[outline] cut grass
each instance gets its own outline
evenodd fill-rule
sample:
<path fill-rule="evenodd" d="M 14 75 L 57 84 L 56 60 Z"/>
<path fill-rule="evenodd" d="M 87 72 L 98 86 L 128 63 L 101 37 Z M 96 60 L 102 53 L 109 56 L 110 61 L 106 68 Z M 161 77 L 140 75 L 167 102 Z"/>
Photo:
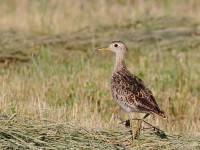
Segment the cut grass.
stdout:
<path fill-rule="evenodd" d="M 200 46 L 199 32 L 199 2 L 194 0 L 181 2 L 179 1 L 167 2 L 153 1 L 149 2 L 141 1 L 129 1 L 125 2 L 119 1 L 110 7 L 111 2 L 104 1 L 83 3 L 79 1 L 75 4 L 71 1 L 61 1 L 57 2 L 49 1 L 38 1 L 30 2 L 21 0 L 21 3 L 15 1 L 11 6 L 9 2 L 1 2 L 0 8 L 2 8 L 0 24 L 1 29 L 0 42 L 0 60 L 1 64 L 0 71 L 0 112 L 10 114 L 18 114 L 22 120 L 27 118 L 37 120 L 49 120 L 61 124 L 65 122 L 72 124 L 84 126 L 89 126 L 97 129 L 116 129 L 118 125 L 117 121 L 112 119 L 112 111 L 116 104 L 111 97 L 109 86 L 109 80 L 112 73 L 114 57 L 112 53 L 99 53 L 92 51 L 97 47 L 103 46 L 114 40 L 122 40 L 126 43 L 129 50 L 126 57 L 126 62 L 128 69 L 143 80 L 153 92 L 160 107 L 165 111 L 169 118 L 168 122 L 156 116 L 152 115 L 147 121 L 170 133 L 179 134 L 197 134 L 200 130 L 200 120 L 199 116 L 200 112 L 200 83 L 199 78 L 200 74 L 199 67 L 200 54 L 199 50 Z M 120 113 L 123 120 L 128 119 L 124 113 Z M 133 113 L 135 118 L 142 115 Z M 187 9 L 187 14 L 183 13 L 183 9 Z M 20 138 L 18 142 L 22 142 Z"/>
<path fill-rule="evenodd" d="M 185 135 L 179 136 L 150 130 L 143 132 L 139 139 L 135 139 L 132 143 L 132 137 L 130 129 L 120 128 L 115 128 L 111 130 L 105 129 L 99 129 L 89 126 L 87 127 L 66 122 L 60 123 L 55 122 L 46 120 L 33 120 L 29 118 L 25 118 L 21 119 L 18 115 L 14 114 L 12 116 L 4 115 L 0 115 L 0 147 L 4 149 L 48 149 L 46 150 L 53 149 L 128 149 L 132 148 L 137 149 L 182 149 L 182 148 L 189 149 L 198 149 L 200 140 L 198 136 L 191 136 Z"/>

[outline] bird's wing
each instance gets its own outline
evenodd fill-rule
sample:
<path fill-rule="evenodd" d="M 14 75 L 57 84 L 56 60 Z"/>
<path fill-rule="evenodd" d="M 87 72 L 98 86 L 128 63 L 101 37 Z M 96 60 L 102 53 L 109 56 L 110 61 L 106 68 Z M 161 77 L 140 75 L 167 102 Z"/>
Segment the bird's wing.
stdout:
<path fill-rule="evenodd" d="M 156 102 L 154 97 L 151 91 L 145 86 L 143 81 L 137 77 L 133 75 L 128 71 L 126 71 L 122 73 L 119 72 L 117 76 L 118 76 L 118 85 L 121 86 L 121 90 L 119 94 L 124 96 L 124 100 L 125 98 L 128 103 L 126 104 L 130 107 L 137 107 L 141 110 L 146 111 L 151 111 L 157 113 L 161 111 L 157 103 Z"/>

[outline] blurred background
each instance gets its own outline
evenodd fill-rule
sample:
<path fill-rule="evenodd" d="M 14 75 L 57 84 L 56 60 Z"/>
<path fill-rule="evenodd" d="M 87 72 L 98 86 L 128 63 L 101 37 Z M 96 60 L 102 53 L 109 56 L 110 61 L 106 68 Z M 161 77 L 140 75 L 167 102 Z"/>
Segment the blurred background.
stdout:
<path fill-rule="evenodd" d="M 129 70 L 143 80 L 153 92 L 161 108 L 165 111 L 169 118 L 168 122 L 157 116 L 153 115 L 146 120 L 167 131 L 175 133 L 196 133 L 200 131 L 200 79 L 199 81 L 200 71 L 199 65 L 200 55 L 200 1 L 192 0 L 183 0 L 165 1 L 153 0 L 149 1 L 145 0 L 103 0 L 99 1 L 87 0 L 61 0 L 57 1 L 49 0 L 18 0 L 6 1 L 0 0 L 0 103 L 0 112 L 3 114 L 17 114 L 23 118 L 44 119 L 60 122 L 68 122 L 101 128 L 114 128 L 118 126 L 116 119 L 113 119 L 113 109 L 117 106 L 111 96 L 109 86 L 109 82 L 112 72 L 114 60 L 112 53 L 98 53 L 93 51 L 95 48 L 104 46 L 115 40 L 121 40 L 125 42 L 129 50 L 126 59 L 126 63 Z M 128 117 L 121 111 L 119 114 L 124 120 Z M 133 113 L 133 117 L 141 117 L 140 114 Z"/>

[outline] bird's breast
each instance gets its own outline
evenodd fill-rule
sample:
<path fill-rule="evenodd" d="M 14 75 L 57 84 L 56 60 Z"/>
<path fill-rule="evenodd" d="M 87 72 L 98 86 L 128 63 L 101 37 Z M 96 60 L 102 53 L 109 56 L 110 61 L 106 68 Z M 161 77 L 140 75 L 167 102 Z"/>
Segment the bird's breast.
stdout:
<path fill-rule="evenodd" d="M 110 86 L 112 95 L 113 98 L 116 102 L 122 109 L 123 110 L 128 113 L 132 111 L 132 108 L 127 105 L 126 94 L 124 89 L 124 85 L 122 83 L 118 77 L 118 79 L 116 78 L 112 78 L 110 82 Z"/>

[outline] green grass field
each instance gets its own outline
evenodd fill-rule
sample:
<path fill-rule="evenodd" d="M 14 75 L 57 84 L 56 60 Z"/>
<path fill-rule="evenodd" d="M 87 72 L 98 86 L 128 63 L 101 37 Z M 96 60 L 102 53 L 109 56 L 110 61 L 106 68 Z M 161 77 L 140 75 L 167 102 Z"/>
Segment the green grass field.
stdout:
<path fill-rule="evenodd" d="M 99 129 L 104 130 L 119 130 L 118 125 L 119 121 L 113 117 L 113 110 L 117 105 L 112 98 L 110 92 L 109 81 L 112 73 L 114 60 L 114 54 L 107 52 L 102 53 L 98 52 L 93 52 L 95 48 L 104 46 L 114 40 L 121 40 L 125 42 L 128 48 L 126 59 L 126 63 L 129 70 L 143 80 L 153 92 L 160 107 L 165 111 L 169 118 L 167 121 L 153 114 L 146 120 L 170 134 L 177 135 L 185 135 L 195 137 L 199 136 L 200 126 L 200 64 L 200 2 L 194 0 L 188 1 L 160 1 L 156 0 L 150 1 L 108 1 L 104 0 L 96 2 L 92 1 L 61 1 L 43 0 L 39 1 L 13 0 L 12 4 L 6 1 L 0 1 L 1 16 L 0 23 L 0 110 L 2 115 L 10 116 L 17 115 L 21 123 L 27 123 L 27 119 L 34 120 L 40 120 L 39 124 L 44 125 L 42 120 L 47 120 L 58 124 L 68 123 L 82 127 Z M 188 145 L 184 139 L 180 146 L 175 147 L 169 144 L 163 148 L 181 149 L 183 144 Z M 125 120 L 128 118 L 124 112 L 119 112 L 118 116 Z M 200 144 L 191 144 L 191 149 L 198 149 Z M 143 114 L 133 113 L 133 118 L 140 118 Z M 0 127 L 1 136 L 4 137 L 4 130 L 5 126 Z M 33 126 L 38 125 L 35 121 L 31 121 Z M 163 149 L 162 144 L 156 148 Z M 0 138 L 3 144 L 5 138 Z M 3 149 L 5 145 L 0 144 Z M 26 145 L 24 147 L 34 148 Z M 79 148 L 84 150 L 84 146 Z M 14 147 L 11 143 L 10 147 Z M 141 149 L 145 148 L 141 145 Z"/>

